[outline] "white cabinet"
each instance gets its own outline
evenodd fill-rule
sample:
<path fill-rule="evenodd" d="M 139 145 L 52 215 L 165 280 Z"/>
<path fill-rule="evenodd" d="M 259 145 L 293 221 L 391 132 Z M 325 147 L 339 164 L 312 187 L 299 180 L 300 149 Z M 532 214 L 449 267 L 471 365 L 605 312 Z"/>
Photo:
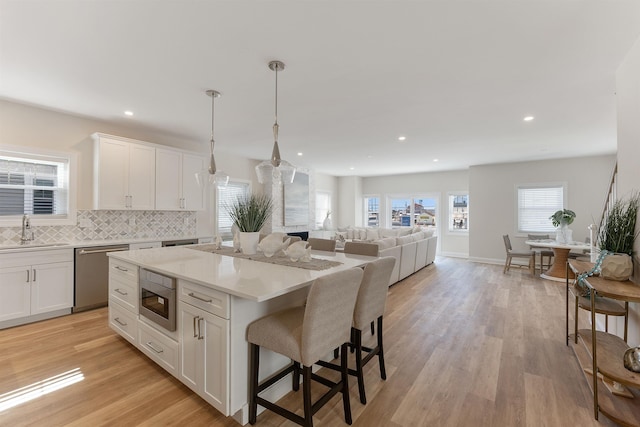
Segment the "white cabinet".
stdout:
<path fill-rule="evenodd" d="M 181 293 L 178 309 L 180 333 L 180 365 L 178 377 L 182 382 L 197 393 L 209 403 L 225 415 L 229 415 L 229 407 L 227 395 L 229 384 L 229 360 L 228 356 L 229 330 L 229 320 L 187 303 L 183 299 L 183 293 Z M 194 294 L 197 300 L 201 301 L 203 308 L 218 298 L 216 296 L 207 296 L 205 288 L 205 293 Z M 214 311 L 220 312 L 220 306 L 216 303 Z M 186 292 L 187 296 L 194 292 Z M 180 282 L 179 287 L 185 284 Z"/>
<path fill-rule="evenodd" d="M 95 141 L 94 174 L 94 209 L 109 209 L 120 210 L 124 209 L 151 210 L 155 209 L 155 147 L 129 142 L 97 134 L 94 135 Z"/>
<path fill-rule="evenodd" d="M 69 312 L 73 304 L 73 251 L 69 249 L 60 249 L 41 251 L 28 251 L 0 255 L 0 322 L 15 320 L 9 326 L 47 318 L 46 313 L 65 311 Z M 15 321 L 23 318 L 25 321 Z"/>
<path fill-rule="evenodd" d="M 156 179 L 155 184 L 156 192 L 156 210 L 182 210 L 197 211 L 205 209 L 204 187 L 198 185 L 195 177 L 197 173 L 205 170 L 206 158 L 173 150 L 156 149 Z"/>
<path fill-rule="evenodd" d="M 133 344 L 137 345 L 138 325 L 138 308 L 139 304 L 138 293 L 138 267 L 132 264 L 119 260 L 113 258 L 109 258 L 109 324 L 111 328 Z"/>

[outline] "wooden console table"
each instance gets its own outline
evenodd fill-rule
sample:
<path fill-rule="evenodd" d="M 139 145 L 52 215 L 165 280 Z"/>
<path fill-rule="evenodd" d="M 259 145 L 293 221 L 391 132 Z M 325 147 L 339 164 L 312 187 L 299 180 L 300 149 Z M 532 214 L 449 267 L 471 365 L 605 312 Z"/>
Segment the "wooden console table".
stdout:
<path fill-rule="evenodd" d="M 626 344 L 628 324 L 628 302 L 640 302 L 640 286 L 630 281 L 618 281 L 608 280 L 598 277 L 587 277 L 584 282 L 592 295 L 588 298 L 581 297 L 569 285 L 575 283 L 568 273 L 566 283 L 567 289 L 566 316 L 567 344 L 571 344 L 572 348 L 594 395 L 594 418 L 598 419 L 599 411 L 618 424 L 633 426 L 640 426 L 640 375 L 624 368 L 623 359 L 624 352 L 630 347 Z M 569 293 L 574 294 L 577 313 L 579 307 L 591 311 L 591 329 L 577 330 L 577 315 L 573 339 L 570 340 L 568 321 L 569 313 Z M 596 330 L 596 313 L 608 315 L 621 316 L 625 318 L 624 340 L 610 333 Z M 592 270 L 593 264 L 572 260 L 567 263 L 567 272 L 578 274 Z M 603 384 L 606 388 L 602 392 Z M 620 385 L 630 387 L 626 389 Z"/>

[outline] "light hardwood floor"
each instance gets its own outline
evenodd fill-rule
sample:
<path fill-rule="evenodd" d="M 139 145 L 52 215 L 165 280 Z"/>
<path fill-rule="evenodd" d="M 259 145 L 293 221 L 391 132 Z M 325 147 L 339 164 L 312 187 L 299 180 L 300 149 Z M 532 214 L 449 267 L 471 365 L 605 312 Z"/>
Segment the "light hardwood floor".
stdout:
<path fill-rule="evenodd" d="M 387 370 L 387 381 L 380 380 L 376 360 L 365 367 L 368 405 L 359 404 L 356 381 L 350 377 L 353 426 L 581 426 L 614 425 L 601 414 L 599 423 L 593 419 L 592 397 L 571 350 L 564 342 L 564 284 L 532 277 L 527 271 L 515 269 L 503 275 L 502 266 L 477 264 L 458 259 L 438 258 L 436 264 L 423 269 L 390 288 L 384 328 Z M 0 395 L 29 386 L 56 375 L 77 369 L 82 373 L 83 380 L 0 412 L 0 426 L 237 426 L 234 420 L 225 418 L 108 328 L 106 308 L 0 331 Z M 313 418 L 317 426 L 344 426 L 341 398 L 337 396 Z M 258 426 L 288 426 L 294 424 L 266 411 L 258 417 Z M 291 408 L 300 408 L 300 392 L 287 395 L 280 402 Z"/>

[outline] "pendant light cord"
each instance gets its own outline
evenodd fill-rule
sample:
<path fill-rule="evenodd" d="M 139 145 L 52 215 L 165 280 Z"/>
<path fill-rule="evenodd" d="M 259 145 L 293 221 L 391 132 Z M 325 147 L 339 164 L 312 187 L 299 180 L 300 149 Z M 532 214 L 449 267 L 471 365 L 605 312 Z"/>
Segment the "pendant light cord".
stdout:
<path fill-rule="evenodd" d="M 212 103 L 212 107 L 211 109 L 212 113 L 212 117 L 211 124 L 212 122 L 211 129 L 211 142 L 210 140 L 211 148 L 211 153 L 213 156 L 214 146 L 214 112 L 215 98 L 215 94 L 211 94 Z"/>

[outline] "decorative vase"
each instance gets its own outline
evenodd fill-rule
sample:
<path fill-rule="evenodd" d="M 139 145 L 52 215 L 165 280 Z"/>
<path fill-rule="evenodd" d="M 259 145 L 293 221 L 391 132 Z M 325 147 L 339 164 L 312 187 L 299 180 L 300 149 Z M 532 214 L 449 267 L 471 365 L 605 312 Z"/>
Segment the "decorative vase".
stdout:
<path fill-rule="evenodd" d="M 239 234 L 240 242 L 240 246 L 243 254 L 252 255 L 257 253 L 257 249 L 259 241 L 260 233 L 258 232 L 240 232 Z"/>
<path fill-rule="evenodd" d="M 607 255 L 603 260 L 602 263 L 600 275 L 605 279 L 621 281 L 627 281 L 633 272 L 633 263 L 631 257 L 627 254 L 616 253 Z"/>
<path fill-rule="evenodd" d="M 258 249 L 263 252 L 266 257 L 271 257 L 280 251 L 287 248 L 289 244 L 291 239 L 289 238 L 283 241 L 283 233 L 272 233 L 261 240 L 258 245 Z"/>
<path fill-rule="evenodd" d="M 327 213 L 327 215 L 323 222 L 323 229 L 326 230 L 333 230 L 332 223 L 330 216 L 330 213 Z"/>
<path fill-rule="evenodd" d="M 624 367 L 629 370 L 640 374 L 640 347 L 633 347 L 626 350 L 624 354 L 623 359 Z"/>
<path fill-rule="evenodd" d="M 568 244 L 572 242 L 572 230 L 570 229 L 569 228 L 567 224 L 563 224 L 557 228 L 556 233 L 556 242 L 560 244 Z"/>

